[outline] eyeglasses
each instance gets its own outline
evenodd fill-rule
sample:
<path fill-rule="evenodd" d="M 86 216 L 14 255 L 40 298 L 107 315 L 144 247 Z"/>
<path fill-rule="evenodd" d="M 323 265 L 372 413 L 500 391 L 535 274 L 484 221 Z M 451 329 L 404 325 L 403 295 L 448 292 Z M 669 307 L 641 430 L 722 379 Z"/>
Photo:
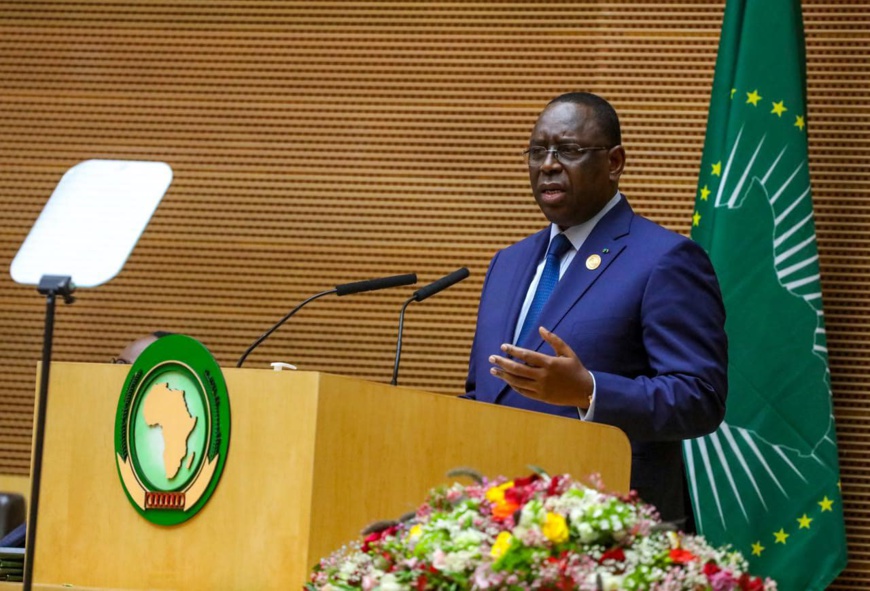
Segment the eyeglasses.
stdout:
<path fill-rule="evenodd" d="M 584 147 L 574 144 L 565 144 L 549 148 L 540 147 L 531 147 L 523 152 L 528 164 L 536 166 L 543 164 L 549 154 L 553 154 L 554 158 L 559 162 L 563 164 L 572 164 L 580 161 L 586 152 L 608 150 L 612 148 L 601 146 Z"/>
<path fill-rule="evenodd" d="M 112 364 L 128 364 L 129 366 L 130 362 L 129 361 L 121 357 L 114 357 L 110 360 Z"/>

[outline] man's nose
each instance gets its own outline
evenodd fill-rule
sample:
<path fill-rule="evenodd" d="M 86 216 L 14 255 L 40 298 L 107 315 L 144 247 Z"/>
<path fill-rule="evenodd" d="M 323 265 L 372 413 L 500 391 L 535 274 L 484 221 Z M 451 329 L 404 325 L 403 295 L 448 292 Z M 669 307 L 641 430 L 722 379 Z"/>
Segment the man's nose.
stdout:
<path fill-rule="evenodd" d="M 544 159 L 539 168 L 543 171 L 549 171 L 555 169 L 561 168 L 561 163 L 558 159 L 556 151 L 550 150 L 546 154 Z"/>

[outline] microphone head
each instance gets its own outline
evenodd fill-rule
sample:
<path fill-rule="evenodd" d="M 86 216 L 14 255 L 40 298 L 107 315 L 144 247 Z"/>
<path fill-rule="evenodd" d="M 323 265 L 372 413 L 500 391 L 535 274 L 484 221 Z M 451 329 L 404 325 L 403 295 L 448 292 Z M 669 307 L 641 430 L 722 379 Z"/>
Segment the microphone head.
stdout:
<path fill-rule="evenodd" d="M 418 302 L 438 293 L 460 281 L 468 277 L 470 273 L 467 268 L 463 267 L 433 282 L 414 293 L 413 299 Z"/>

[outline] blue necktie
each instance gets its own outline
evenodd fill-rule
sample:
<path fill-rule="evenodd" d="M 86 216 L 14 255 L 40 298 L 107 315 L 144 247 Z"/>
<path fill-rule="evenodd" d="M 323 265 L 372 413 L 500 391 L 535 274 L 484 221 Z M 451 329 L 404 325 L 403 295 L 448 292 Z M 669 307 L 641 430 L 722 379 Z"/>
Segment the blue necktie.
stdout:
<path fill-rule="evenodd" d="M 572 247 L 571 243 L 561 232 L 553 238 L 549 246 L 544 267 L 533 299 L 525 318 L 523 325 L 516 342 L 518 344 L 522 343 L 526 336 L 537 329 L 537 321 L 540 314 L 555 288 L 559 280 L 560 262 L 563 255 Z"/>

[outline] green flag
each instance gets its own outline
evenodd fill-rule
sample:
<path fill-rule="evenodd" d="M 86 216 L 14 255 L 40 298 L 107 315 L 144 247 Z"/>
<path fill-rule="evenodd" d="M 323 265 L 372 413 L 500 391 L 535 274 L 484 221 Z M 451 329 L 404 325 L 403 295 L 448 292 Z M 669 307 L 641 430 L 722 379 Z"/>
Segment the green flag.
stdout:
<path fill-rule="evenodd" d="M 727 0 L 712 92 L 708 123 L 691 234 L 710 254 L 721 285 L 727 313 L 726 329 L 729 340 L 729 389 L 725 422 L 715 434 L 685 442 L 684 451 L 698 529 L 714 544 L 729 544 L 749 559 L 753 572 L 777 579 L 782 590 L 824 589 L 846 565 L 846 546 L 818 259 L 808 165 L 804 39 L 800 0 Z"/>

